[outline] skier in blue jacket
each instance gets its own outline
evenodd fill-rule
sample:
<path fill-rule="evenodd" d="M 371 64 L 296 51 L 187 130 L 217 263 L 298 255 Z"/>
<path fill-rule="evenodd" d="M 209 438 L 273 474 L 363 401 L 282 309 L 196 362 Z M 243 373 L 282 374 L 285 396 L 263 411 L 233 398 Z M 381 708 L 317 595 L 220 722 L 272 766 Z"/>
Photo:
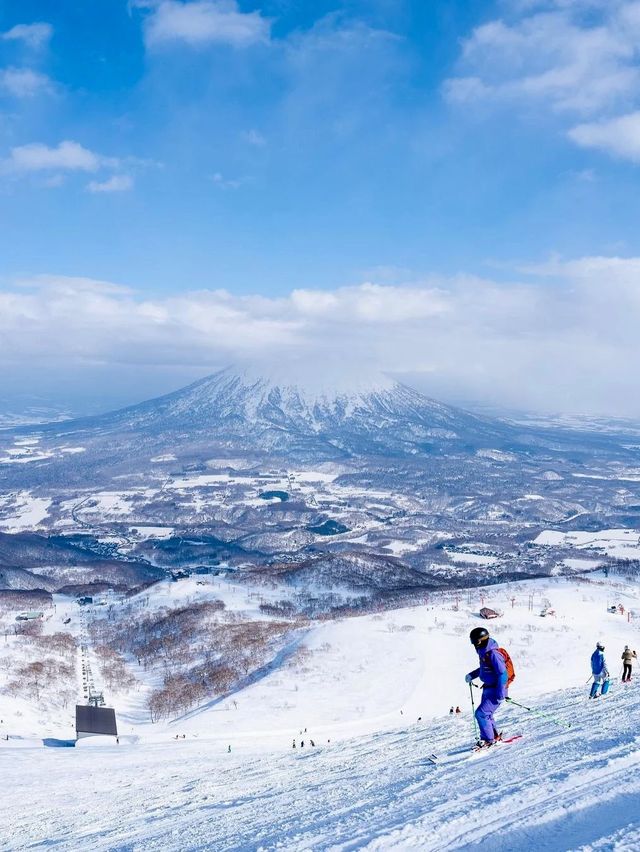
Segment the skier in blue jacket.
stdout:
<path fill-rule="evenodd" d="M 591 657 L 591 666 L 593 681 L 589 697 L 591 699 L 598 697 L 598 689 L 601 685 L 600 695 L 606 695 L 609 689 L 610 677 L 606 662 L 604 655 L 604 646 L 601 642 L 597 642 L 596 648 Z"/>
<path fill-rule="evenodd" d="M 467 674 L 465 679 L 468 684 L 475 678 L 479 677 L 483 684 L 482 701 L 474 713 L 479 726 L 480 736 L 479 747 L 486 747 L 491 745 L 500 738 L 494 722 L 494 713 L 500 704 L 507 696 L 507 688 L 508 676 L 505 659 L 498 649 L 498 643 L 490 637 L 486 628 L 480 627 L 473 629 L 470 633 L 470 640 L 479 655 L 480 667 Z"/>

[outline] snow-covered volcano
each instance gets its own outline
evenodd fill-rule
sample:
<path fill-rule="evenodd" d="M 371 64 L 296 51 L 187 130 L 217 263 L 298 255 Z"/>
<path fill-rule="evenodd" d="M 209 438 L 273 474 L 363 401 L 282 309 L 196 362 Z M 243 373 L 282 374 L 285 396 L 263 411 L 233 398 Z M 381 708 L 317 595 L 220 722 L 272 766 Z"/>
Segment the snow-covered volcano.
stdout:
<path fill-rule="evenodd" d="M 175 392 L 110 414 L 54 426 L 57 433 L 86 431 L 98 434 L 144 435 L 148 440 L 174 442 L 179 434 L 181 442 L 206 441 L 231 449 L 246 451 L 304 454 L 314 458 L 341 457 L 347 455 L 431 453 L 458 445 L 481 446 L 489 436 L 496 441 L 512 431 L 504 425 L 436 402 L 408 387 L 381 376 L 336 388 L 285 383 L 247 371 L 228 368 L 218 372 Z"/>
<path fill-rule="evenodd" d="M 27 427 L 0 434 L 0 470 L 8 489 L 93 484 L 136 474 L 140 484 L 161 471 L 208 469 L 213 459 L 216 467 L 278 469 L 285 466 L 316 469 L 323 462 L 354 464 L 360 472 L 398 476 L 397 488 L 412 490 L 405 476 L 410 469 L 415 488 L 438 487 L 469 494 L 486 487 L 488 467 L 500 481 L 502 500 L 509 474 L 520 497 L 523 465 L 535 473 L 538 465 L 591 463 L 596 458 L 629 460 L 636 453 L 608 436 L 523 426 L 492 418 L 484 417 L 438 402 L 386 376 L 368 376 L 335 385 L 295 383 L 287 376 L 259 375 L 254 370 L 227 368 L 174 392 L 112 413 L 35 427 Z"/>

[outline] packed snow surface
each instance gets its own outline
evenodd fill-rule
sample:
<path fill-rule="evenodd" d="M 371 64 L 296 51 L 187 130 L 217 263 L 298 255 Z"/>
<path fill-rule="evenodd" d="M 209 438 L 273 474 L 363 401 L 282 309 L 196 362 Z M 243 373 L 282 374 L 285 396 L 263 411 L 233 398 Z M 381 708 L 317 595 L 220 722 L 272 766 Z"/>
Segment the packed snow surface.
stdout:
<path fill-rule="evenodd" d="M 540 580 L 431 596 L 420 606 L 317 624 L 299 638 L 307 652 L 299 659 L 282 655 L 249 685 L 224 699 L 211 701 L 175 720 L 151 725 L 144 713 L 145 677 L 132 695 L 116 699 L 121 743 L 85 740 L 79 748 L 42 748 L 42 744 L 63 746 L 72 736 L 69 710 L 20 706 L 18 716 L 9 698 L 0 691 L 0 712 L 9 741 L 0 740 L 4 784 L 0 810 L 0 849 L 191 850 L 438 850 L 457 849 L 508 852 L 543 850 L 630 850 L 640 848 L 640 730 L 640 695 L 636 680 L 624 685 L 619 682 L 621 648 L 639 645 L 640 590 L 637 584 L 597 572 L 586 578 Z M 523 733 L 522 738 L 479 755 L 468 752 L 474 736 L 465 676 L 478 660 L 468 640 L 468 629 L 480 623 L 478 608 L 486 603 L 505 613 L 488 627 L 514 658 L 517 675 L 510 697 L 546 715 L 503 704 L 497 718 L 505 734 Z M 145 592 L 145 608 L 187 604 L 196 594 L 224 600 L 229 610 L 242 614 L 257 606 L 251 590 L 218 580 L 207 587 L 194 580 L 160 584 Z M 603 641 L 614 684 L 608 697 L 588 701 L 589 658 L 597 639 Z M 55 633 L 69 616 L 73 628 L 82 619 L 75 604 L 59 595 L 45 629 Z M 18 637 L 10 637 L 0 666 L 17 647 Z M 459 705 L 463 713 L 449 716 L 451 706 Z M 607 612 L 614 602 L 623 611 Z"/>
<path fill-rule="evenodd" d="M 404 726 L 380 734 L 266 754 L 251 750 L 229 751 L 221 743 L 193 740 L 143 746 L 127 742 L 98 749 L 17 749 L 1 754 L 6 766 L 0 812 L 5 835 L 3 849 L 49 848 L 107 850 L 310 850 L 490 850 L 494 852 L 530 852 L 534 850 L 632 850 L 640 848 L 640 736 L 637 729 L 640 695 L 636 685 L 618 686 L 610 697 L 587 704 L 582 688 L 544 695 L 537 705 L 573 727 L 567 728 L 516 707 L 502 712 L 504 726 L 524 734 L 522 739 L 475 756 L 469 754 L 469 716 Z M 438 766 L 426 759 L 433 752 L 442 757 Z"/>

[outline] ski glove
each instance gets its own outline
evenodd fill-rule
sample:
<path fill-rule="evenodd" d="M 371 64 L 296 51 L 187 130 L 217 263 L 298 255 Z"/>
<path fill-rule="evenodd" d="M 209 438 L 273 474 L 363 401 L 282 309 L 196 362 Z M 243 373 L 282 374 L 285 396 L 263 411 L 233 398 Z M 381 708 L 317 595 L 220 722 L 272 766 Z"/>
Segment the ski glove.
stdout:
<path fill-rule="evenodd" d="M 468 673 L 465 677 L 465 682 L 469 684 L 470 683 L 473 681 L 474 677 L 472 673 Z"/>

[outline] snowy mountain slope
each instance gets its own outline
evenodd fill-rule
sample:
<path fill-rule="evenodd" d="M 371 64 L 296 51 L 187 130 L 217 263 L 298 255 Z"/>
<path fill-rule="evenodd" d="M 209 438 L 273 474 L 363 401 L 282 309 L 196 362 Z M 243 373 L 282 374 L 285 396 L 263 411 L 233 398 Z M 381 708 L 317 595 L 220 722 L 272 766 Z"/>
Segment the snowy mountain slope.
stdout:
<path fill-rule="evenodd" d="M 237 460 L 238 455 L 256 461 L 275 456 L 308 463 L 365 458 L 375 459 L 437 457 L 457 452 L 468 458 L 473 452 L 497 454 L 501 463 L 523 456 L 572 453 L 577 461 L 603 452 L 607 458 L 634 455 L 610 437 L 547 429 L 530 429 L 470 413 L 429 399 L 414 389 L 382 377 L 350 390 L 309 391 L 304 385 L 277 384 L 270 378 L 227 368 L 168 395 L 111 413 L 25 430 L 38 442 L 35 453 L 20 461 L 21 480 L 75 482 L 79 471 L 93 476 L 104 471 L 132 474 L 131 462 L 165 459 L 193 463 L 211 458 Z M 10 469 L 17 449 L 8 444 L 6 462 Z"/>
<path fill-rule="evenodd" d="M 169 394 L 115 412 L 43 426 L 36 432 L 60 439 L 119 435 L 121 441 L 144 435 L 147 440 L 165 434 L 188 441 L 199 435 L 230 450 L 311 454 L 317 459 L 346 457 L 352 454 L 404 454 L 440 452 L 447 448 L 477 449 L 499 455 L 502 461 L 509 459 L 509 451 L 559 451 L 568 447 L 575 452 L 610 450 L 614 443 L 610 436 L 551 427 L 537 428 L 479 415 L 436 401 L 410 387 L 378 374 L 352 387 L 335 385 L 319 389 L 303 384 L 293 384 L 250 370 L 229 367 Z M 73 454 L 82 448 L 64 446 L 60 451 Z"/>
<path fill-rule="evenodd" d="M 212 700 L 176 719 L 151 725 L 144 713 L 145 689 L 158 675 L 131 665 L 139 679 L 129 699 L 116 696 L 121 744 L 92 748 L 90 740 L 73 749 L 43 747 L 41 737 L 69 738 L 61 723 L 70 710 L 20 705 L 0 692 L 0 716 L 12 738 L 0 741 L 4 785 L 0 805 L 0 849 L 44 848 L 114 850 L 343 850 L 360 848 L 405 850 L 490 849 L 498 852 L 636 849 L 640 840 L 640 820 L 635 803 L 640 792 L 640 680 L 624 686 L 618 681 L 620 648 L 638 640 L 638 622 L 626 612 L 638 609 L 638 584 L 598 573 L 587 578 L 538 580 L 464 592 L 432 597 L 429 605 L 315 624 L 303 639 L 306 652 L 296 665 L 282 657 L 257 680 L 222 700 Z M 486 595 L 505 615 L 490 627 L 514 658 L 518 675 L 510 693 L 514 699 L 552 715 L 571 728 L 513 706 L 500 708 L 498 722 L 506 733 L 522 732 L 523 739 L 474 757 L 467 750 L 474 736 L 464 675 L 476 658 L 466 635 L 477 621 L 477 607 Z M 204 592 L 195 579 L 182 584 L 160 583 L 139 596 L 146 608 L 187 602 L 197 593 L 219 596 L 241 620 L 257 602 L 251 593 L 220 579 Z M 604 640 L 614 680 L 610 696 L 590 703 L 585 682 L 595 637 Z M 60 596 L 46 632 L 57 632 L 69 616 L 77 630 L 78 607 Z M 625 616 L 606 612 L 611 600 L 625 605 Z M 555 615 L 539 616 L 545 602 L 553 604 Z M 450 718 L 448 707 L 458 703 L 464 713 Z M 1 654 L 18 650 L 15 636 Z M 426 757 L 434 751 L 441 759 L 435 767 Z"/>
<path fill-rule="evenodd" d="M 401 719 L 436 718 L 447 715 L 450 705 L 468 706 L 469 692 L 462 676 L 476 661 L 467 637 L 470 627 L 478 624 L 480 606 L 488 605 L 505 613 L 491 628 L 512 654 L 517 670 L 517 693 L 531 696 L 583 684 L 589 671 L 588 661 L 597 638 L 605 642 L 612 672 L 620 674 L 619 655 L 625 644 L 637 645 L 640 590 L 637 583 L 596 573 L 587 578 L 549 578 L 460 591 L 424 593 L 425 604 L 344 618 L 311 620 L 296 635 L 303 653 L 292 657 L 277 656 L 258 676 L 229 694 L 214 694 L 186 713 L 152 724 L 145 702 L 166 670 L 162 659 L 143 669 L 132 656 L 128 670 L 137 680 L 131 691 L 110 690 L 106 698 L 117 710 L 121 731 L 143 742 L 164 741 L 178 735 L 216 740 L 220 743 L 280 750 L 300 728 L 333 740 L 395 728 Z M 223 601 L 231 622 L 272 618 L 260 610 L 262 602 L 282 599 L 282 588 L 238 584 L 233 577 L 194 578 L 178 582 L 162 581 L 135 596 L 116 600 L 108 607 L 96 607 L 90 618 L 127 623 L 151 614 L 206 601 Z M 67 738 L 73 735 L 72 712 L 61 715 L 35 703 L 31 714 L 16 714 L 15 699 L 3 689 L 24 657 L 20 637 L 11 635 L 0 647 L 0 716 L 11 735 Z M 89 615 L 70 598 L 59 594 L 53 599 L 58 609 L 45 622 L 46 634 L 67 630 L 81 640 L 80 622 Z M 611 602 L 624 606 L 624 615 L 606 612 Z M 11 616 L 0 620 L 0 629 L 13 633 Z M 543 617 L 539 614 L 548 606 L 556 614 Z"/>
<path fill-rule="evenodd" d="M 312 596 L 320 589 L 344 589 L 352 593 L 397 592 L 405 592 L 430 589 L 435 585 L 429 577 L 393 558 L 375 554 L 361 555 L 357 553 L 324 554 L 295 564 L 284 563 L 272 569 L 273 576 Z"/>
<path fill-rule="evenodd" d="M 0 589 L 5 590 L 22 590 L 29 591 L 39 589 L 47 591 L 51 591 L 55 588 L 55 584 L 47 577 L 16 567 L 9 567 L 0 565 Z"/>
<path fill-rule="evenodd" d="M 564 720 L 573 720 L 570 730 L 513 708 L 501 714 L 506 729 L 523 731 L 524 739 L 475 757 L 461 750 L 471 738 L 470 720 L 446 720 L 345 741 L 268 754 L 246 751 L 228 753 L 224 744 L 190 741 L 141 746 L 35 750 L 3 750 L 5 791 L 0 802 L 0 822 L 5 833 L 3 849 L 45 848 L 112 850 L 341 850 L 367 848 L 374 850 L 491 850 L 496 852 L 637 849 L 640 842 L 640 736 L 637 729 L 640 695 L 637 686 L 619 687 L 610 697 L 588 705 L 582 689 L 547 694 L 541 706 Z M 433 750 L 450 759 L 435 767 L 426 758 Z"/>
<path fill-rule="evenodd" d="M 105 558 L 86 549 L 81 544 L 58 537 L 45 537 L 28 532 L 11 535 L 0 531 L 0 588 L 32 589 L 41 588 L 51 591 L 59 589 L 67 585 L 77 585 L 95 581 L 116 584 L 135 585 L 161 577 L 162 571 L 140 561 L 125 561 Z"/>
<path fill-rule="evenodd" d="M 338 390 L 310 391 L 303 386 L 276 383 L 270 378 L 231 369 L 225 369 L 175 392 L 110 414 L 52 425 L 44 431 L 58 437 L 73 435 L 75 440 L 87 435 L 101 435 L 103 440 L 116 433 L 129 440 L 140 434 L 157 439 L 161 435 L 179 435 L 188 441 L 199 435 L 222 447 L 263 452 L 309 454 L 316 458 L 338 458 L 358 453 L 429 451 L 433 445 L 453 445 L 469 441 L 475 446 L 478 441 L 503 438 L 505 430 L 512 439 L 516 431 L 503 424 L 438 403 L 410 388 L 382 377 L 348 391 Z"/>

